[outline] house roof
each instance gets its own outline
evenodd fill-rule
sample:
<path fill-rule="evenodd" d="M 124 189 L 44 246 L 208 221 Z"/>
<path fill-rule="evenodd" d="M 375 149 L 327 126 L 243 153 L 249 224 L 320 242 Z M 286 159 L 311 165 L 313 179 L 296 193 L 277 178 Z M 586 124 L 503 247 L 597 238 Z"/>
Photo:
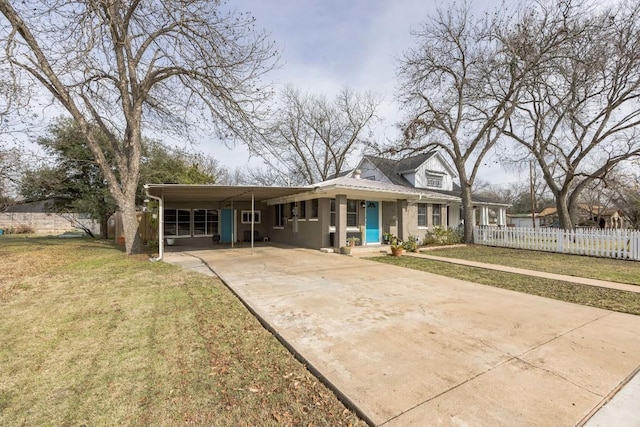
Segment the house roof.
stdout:
<path fill-rule="evenodd" d="M 613 215 L 619 211 L 615 208 L 606 208 L 602 206 L 592 206 L 585 204 L 578 204 L 577 207 L 581 210 L 588 213 L 592 213 L 595 215 L 609 216 Z M 553 207 L 549 207 L 544 209 L 540 212 L 539 216 L 544 216 L 557 215 L 557 208 Z"/>
<path fill-rule="evenodd" d="M 409 172 L 414 171 L 421 165 L 435 154 L 435 150 L 430 152 L 407 158 L 398 160 L 379 157 L 369 155 L 365 155 L 363 159 L 366 159 L 376 166 L 380 171 L 383 174 L 394 184 L 413 188 L 410 182 L 399 173 L 402 172 Z"/>
<path fill-rule="evenodd" d="M 170 202 L 232 202 L 230 201 L 243 202 L 250 201 L 253 199 L 258 202 L 263 202 L 272 199 L 291 195 L 302 192 L 309 191 L 311 187 L 283 187 L 249 186 L 205 185 L 175 184 L 146 184 L 145 187 L 150 195 L 158 197 L 164 197 L 165 201 Z"/>
<path fill-rule="evenodd" d="M 144 186 L 150 195 L 157 197 L 163 197 L 166 203 L 208 203 L 245 202 L 253 200 L 265 203 L 269 205 L 299 201 L 322 197 L 334 197 L 339 194 L 345 194 L 349 197 L 365 200 L 372 198 L 377 200 L 394 201 L 400 199 L 407 199 L 415 201 L 421 200 L 437 202 L 445 202 L 459 201 L 459 197 L 436 193 L 436 192 L 346 176 L 342 176 L 310 186 L 294 187 L 236 186 L 211 185 L 165 184 L 148 184 Z"/>
<path fill-rule="evenodd" d="M 439 193 L 433 191 L 406 186 L 347 176 L 343 176 L 319 183 L 314 186 L 314 194 L 322 193 L 320 194 L 332 195 L 345 193 L 345 189 L 351 195 L 365 199 L 369 196 L 374 196 L 382 200 L 396 200 L 399 198 L 405 198 L 414 200 L 414 201 L 423 199 L 437 202 L 440 201 L 445 202 L 458 201 L 460 200 L 458 196 Z"/>
<path fill-rule="evenodd" d="M 437 151 L 433 150 L 426 153 L 398 160 L 379 157 L 369 155 L 365 155 L 364 158 L 371 162 L 374 166 L 394 184 L 400 186 L 408 187 L 415 191 L 423 191 L 427 192 L 435 197 L 448 198 L 455 198 L 460 201 L 461 193 L 461 187 L 453 182 L 453 190 L 438 190 L 434 189 L 424 190 L 415 187 L 401 174 L 415 172 L 425 162 L 437 154 Z M 473 195 L 472 198 L 474 204 L 487 205 L 510 206 L 510 204 L 496 201 L 486 197 Z M 446 166 L 451 169 L 448 163 Z"/>

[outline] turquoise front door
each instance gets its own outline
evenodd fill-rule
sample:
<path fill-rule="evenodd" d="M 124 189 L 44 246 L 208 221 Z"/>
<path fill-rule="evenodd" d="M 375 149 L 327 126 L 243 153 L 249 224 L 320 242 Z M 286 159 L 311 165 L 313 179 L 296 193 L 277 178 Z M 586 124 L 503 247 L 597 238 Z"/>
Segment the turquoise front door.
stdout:
<path fill-rule="evenodd" d="M 379 202 L 375 201 L 366 201 L 365 222 L 366 233 L 365 238 L 366 243 L 380 243 L 379 213 Z"/>
<path fill-rule="evenodd" d="M 220 241 L 222 243 L 231 243 L 233 236 L 233 209 L 222 209 L 221 211 L 220 220 L 221 224 Z"/>

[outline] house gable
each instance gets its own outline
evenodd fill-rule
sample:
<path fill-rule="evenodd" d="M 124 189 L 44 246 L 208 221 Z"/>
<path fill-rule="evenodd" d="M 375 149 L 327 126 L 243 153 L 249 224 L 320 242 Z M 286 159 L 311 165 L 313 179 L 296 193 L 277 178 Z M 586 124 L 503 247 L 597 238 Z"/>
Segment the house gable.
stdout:
<path fill-rule="evenodd" d="M 411 172 L 404 176 L 408 180 L 417 188 L 421 188 L 437 190 L 450 191 L 454 190 L 454 178 L 457 176 L 452 168 L 440 154 L 436 152 L 417 167 L 415 171 Z"/>
<path fill-rule="evenodd" d="M 361 159 L 356 169 L 360 171 L 361 175 L 361 179 L 367 179 L 380 182 L 389 183 L 393 183 L 374 162 L 366 156 Z"/>
<path fill-rule="evenodd" d="M 426 153 L 399 160 L 388 159 L 365 155 L 356 168 L 361 171 L 361 178 L 409 187 L 441 191 L 451 191 L 455 190 L 454 180 L 457 175 L 454 170 L 439 152 L 431 151 Z"/>

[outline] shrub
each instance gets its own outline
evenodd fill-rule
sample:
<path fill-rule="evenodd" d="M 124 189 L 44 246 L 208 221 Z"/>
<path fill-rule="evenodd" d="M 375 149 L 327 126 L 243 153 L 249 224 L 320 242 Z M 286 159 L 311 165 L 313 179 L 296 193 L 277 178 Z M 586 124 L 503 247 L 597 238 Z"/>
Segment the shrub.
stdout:
<path fill-rule="evenodd" d="M 403 242 L 402 246 L 406 251 L 411 252 L 417 252 L 418 250 L 419 243 L 418 242 L 418 237 L 416 236 L 410 235 L 408 239 L 404 242 Z"/>
<path fill-rule="evenodd" d="M 462 235 L 463 231 L 459 229 L 437 226 L 433 230 L 426 233 L 424 238 L 422 244 L 426 246 L 433 245 L 448 245 L 460 243 L 462 240 Z"/>
<path fill-rule="evenodd" d="M 25 224 L 21 224 L 16 227 L 13 227 L 9 229 L 9 234 L 34 234 L 35 232 L 34 228 L 29 225 Z"/>

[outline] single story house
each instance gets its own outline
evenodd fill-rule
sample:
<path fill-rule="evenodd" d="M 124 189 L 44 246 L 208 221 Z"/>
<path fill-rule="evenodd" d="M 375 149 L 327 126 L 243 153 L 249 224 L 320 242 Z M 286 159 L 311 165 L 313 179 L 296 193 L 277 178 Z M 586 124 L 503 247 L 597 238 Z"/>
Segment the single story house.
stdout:
<path fill-rule="evenodd" d="M 533 213 L 533 219 L 531 213 L 525 213 L 511 214 L 507 213 L 507 225 L 511 227 L 530 228 L 534 227 L 540 229 L 541 225 L 540 217 L 538 213 Z"/>
<path fill-rule="evenodd" d="M 630 227 L 631 221 L 625 216 L 623 212 L 616 208 L 608 208 L 598 205 L 578 204 L 576 211 L 576 226 L 580 227 L 597 228 L 603 228 L 624 229 Z M 541 219 L 541 225 L 544 227 L 559 227 L 559 216 L 555 207 L 550 207 L 542 210 L 538 215 Z"/>
<path fill-rule="evenodd" d="M 181 238 L 186 243 L 193 239 L 211 239 L 216 242 L 230 243 L 266 240 L 309 248 L 338 247 L 346 246 L 348 237 L 357 237 L 361 245 L 377 245 L 382 242 L 384 233 L 390 233 L 404 239 L 414 236 L 421 238 L 436 226 L 457 227 L 462 223 L 460 188 L 454 184 L 456 172 L 437 151 L 427 153 L 401 160 L 393 160 L 365 155 L 355 169 L 339 177 L 307 186 L 293 187 L 155 184 L 145 184 L 148 197 L 160 201 L 160 242 L 169 237 L 181 245 Z M 473 200 L 478 225 L 506 226 L 506 210 L 509 205 L 483 200 Z"/>

